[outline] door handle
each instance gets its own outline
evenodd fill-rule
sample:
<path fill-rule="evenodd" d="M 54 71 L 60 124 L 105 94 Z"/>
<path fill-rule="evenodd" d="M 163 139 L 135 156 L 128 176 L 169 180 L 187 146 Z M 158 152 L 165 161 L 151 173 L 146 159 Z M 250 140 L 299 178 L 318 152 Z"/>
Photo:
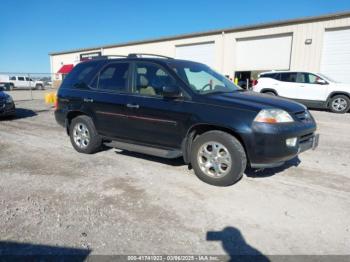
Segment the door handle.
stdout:
<path fill-rule="evenodd" d="M 95 101 L 92 99 L 84 98 L 83 100 L 84 102 L 88 102 L 91 103 Z"/>
<path fill-rule="evenodd" d="M 139 109 L 139 105 L 135 104 L 129 104 L 125 105 L 129 108 L 132 108 Z"/>

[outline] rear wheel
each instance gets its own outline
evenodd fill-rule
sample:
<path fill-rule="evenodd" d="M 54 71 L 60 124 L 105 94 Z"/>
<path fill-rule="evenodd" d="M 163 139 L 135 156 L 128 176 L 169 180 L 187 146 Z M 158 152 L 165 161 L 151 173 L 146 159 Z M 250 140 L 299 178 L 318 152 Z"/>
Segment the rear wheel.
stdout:
<path fill-rule="evenodd" d="M 329 106 L 330 110 L 335 113 L 345 113 L 349 111 L 350 107 L 350 100 L 347 96 L 343 95 L 337 95 L 333 97 L 332 97 L 330 101 Z"/>
<path fill-rule="evenodd" d="M 69 131 L 71 142 L 76 151 L 87 154 L 91 154 L 97 152 L 101 147 L 102 143 L 102 139 L 98 134 L 91 118 L 87 116 L 78 116 L 72 120 Z"/>
<path fill-rule="evenodd" d="M 191 156 L 191 163 L 198 178 L 209 184 L 217 186 L 228 186 L 233 184 L 241 178 L 246 167 L 247 160 L 244 149 L 240 142 L 234 137 L 226 132 L 218 131 L 209 131 L 196 138 L 193 142 Z"/>

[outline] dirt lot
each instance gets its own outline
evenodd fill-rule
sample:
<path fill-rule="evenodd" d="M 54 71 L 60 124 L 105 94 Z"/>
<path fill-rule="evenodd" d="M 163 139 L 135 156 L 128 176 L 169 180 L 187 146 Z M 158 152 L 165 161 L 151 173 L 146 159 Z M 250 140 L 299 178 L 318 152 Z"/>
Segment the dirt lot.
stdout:
<path fill-rule="evenodd" d="M 57 125 L 53 117 L 53 111 L 40 102 L 18 102 L 19 119 L 0 121 L 0 235 L 2 243 L 8 241 L 58 247 L 67 247 L 91 250 L 91 254 L 256 254 L 261 253 L 270 255 L 281 254 L 350 254 L 350 114 L 340 115 L 317 111 L 311 111 L 317 120 L 321 137 L 319 148 L 315 151 L 308 151 L 282 168 L 255 173 L 250 169 L 240 182 L 233 186 L 225 188 L 209 186 L 198 180 L 192 172 L 179 160 L 172 161 L 111 149 L 92 155 L 79 154 L 74 151 L 63 129 Z"/>

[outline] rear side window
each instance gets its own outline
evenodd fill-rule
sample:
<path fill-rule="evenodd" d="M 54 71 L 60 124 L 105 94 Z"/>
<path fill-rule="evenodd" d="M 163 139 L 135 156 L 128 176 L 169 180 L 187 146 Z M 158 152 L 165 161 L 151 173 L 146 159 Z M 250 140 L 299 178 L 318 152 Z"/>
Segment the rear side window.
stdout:
<path fill-rule="evenodd" d="M 65 77 L 63 83 L 62 82 L 61 88 L 73 88 L 77 86 L 82 84 L 84 85 L 88 85 L 91 80 L 94 76 L 99 67 L 99 64 L 103 62 L 104 61 L 97 61 L 93 62 L 84 62 L 79 64 L 75 66 L 71 72 Z"/>
<path fill-rule="evenodd" d="M 296 82 L 297 80 L 297 73 L 281 73 L 281 81 L 288 82 Z"/>
<path fill-rule="evenodd" d="M 280 73 L 270 73 L 266 74 L 263 74 L 259 77 L 262 78 L 271 78 L 276 80 L 280 80 Z"/>
<path fill-rule="evenodd" d="M 14 76 L 9 79 L 11 80 L 16 80 L 16 77 Z"/>
<path fill-rule="evenodd" d="M 114 63 L 105 67 L 100 73 L 94 82 L 94 87 L 97 87 L 98 89 L 115 91 L 118 92 L 127 92 L 128 90 L 128 82 L 129 68 L 129 64 L 127 63 Z"/>
<path fill-rule="evenodd" d="M 299 73 L 297 74 L 297 78 L 296 82 L 301 83 L 308 83 L 308 81 L 307 74 L 303 73 Z"/>

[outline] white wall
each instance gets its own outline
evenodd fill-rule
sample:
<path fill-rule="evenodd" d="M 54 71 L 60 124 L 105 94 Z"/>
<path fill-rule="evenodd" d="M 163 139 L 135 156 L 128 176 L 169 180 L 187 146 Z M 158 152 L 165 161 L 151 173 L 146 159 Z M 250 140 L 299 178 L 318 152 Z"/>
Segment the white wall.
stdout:
<path fill-rule="evenodd" d="M 290 66 L 290 70 L 305 70 L 318 72 L 320 69 L 324 33 L 326 29 L 350 26 L 350 17 L 346 18 L 332 19 L 325 21 L 311 22 L 289 25 L 227 33 L 222 33 L 214 35 L 195 37 L 151 43 L 147 43 L 128 46 L 108 48 L 103 49 L 103 55 L 138 53 L 152 53 L 175 57 L 176 52 L 175 46 L 181 45 L 210 42 L 215 42 L 215 51 L 214 68 L 224 74 L 233 76 L 236 65 L 235 55 L 236 49 L 236 40 L 242 38 L 256 37 L 270 35 L 276 35 L 289 33 L 293 35 L 292 48 Z M 80 53 L 84 53 L 96 51 L 101 51 L 99 49 L 83 52 L 79 52 L 67 54 L 56 55 L 52 56 L 52 65 L 51 69 L 52 73 L 56 73 L 63 64 L 70 64 L 75 62 L 79 57 Z M 305 39 L 312 39 L 312 45 L 305 45 Z"/>

